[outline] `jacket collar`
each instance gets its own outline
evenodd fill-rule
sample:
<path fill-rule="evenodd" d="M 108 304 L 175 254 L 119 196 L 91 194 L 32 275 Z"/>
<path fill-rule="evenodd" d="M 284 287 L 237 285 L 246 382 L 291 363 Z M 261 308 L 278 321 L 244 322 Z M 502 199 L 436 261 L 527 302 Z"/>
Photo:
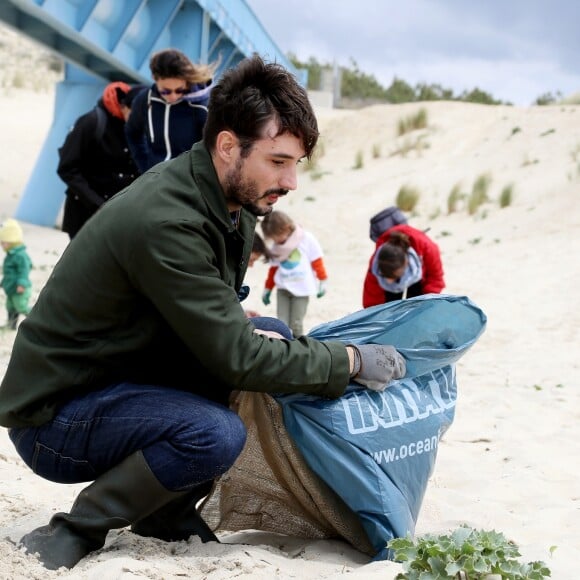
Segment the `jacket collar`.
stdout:
<path fill-rule="evenodd" d="M 193 146 L 190 153 L 193 177 L 209 209 L 214 216 L 215 220 L 221 223 L 226 231 L 232 233 L 237 229 L 245 239 L 253 239 L 253 233 L 255 228 L 256 218 L 246 210 L 241 210 L 239 222 L 237 228 L 233 223 L 226 201 L 224 192 L 220 184 L 209 152 L 201 140 Z"/>

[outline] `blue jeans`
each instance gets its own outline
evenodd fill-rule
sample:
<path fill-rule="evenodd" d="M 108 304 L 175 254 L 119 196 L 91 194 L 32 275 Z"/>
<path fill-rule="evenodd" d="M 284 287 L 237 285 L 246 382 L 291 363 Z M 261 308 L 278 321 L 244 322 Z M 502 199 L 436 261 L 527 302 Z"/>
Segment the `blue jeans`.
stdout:
<path fill-rule="evenodd" d="M 165 488 L 172 491 L 189 490 L 222 474 L 230 468 L 243 448 L 247 430 L 238 415 L 224 406 L 187 392 L 160 386 L 119 383 L 71 400 L 64 405 L 53 420 L 39 427 L 10 429 L 9 435 L 22 459 L 39 476 L 58 483 L 76 483 L 94 480 L 136 451 L 141 450 L 152 471 Z"/>
<path fill-rule="evenodd" d="M 259 316 L 257 317 L 252 317 L 249 319 L 255 327 L 257 329 L 277 332 L 287 339 L 292 340 L 293 336 L 291 329 L 282 320 L 272 317 L 267 317 Z"/>
<path fill-rule="evenodd" d="M 192 489 L 223 474 L 231 467 L 243 448 L 246 437 L 246 428 L 236 413 L 222 405 L 191 393 L 163 386 L 119 383 L 66 402 L 53 420 L 39 427 L 9 429 L 9 435 L 23 461 L 39 476 L 58 483 L 78 483 L 94 480 L 136 451 L 141 450 L 150 468 L 161 483 L 171 492 Z M 251 318 L 255 328 L 277 331 L 287 338 L 292 339 L 291 330 L 278 319 L 267 317 Z"/>

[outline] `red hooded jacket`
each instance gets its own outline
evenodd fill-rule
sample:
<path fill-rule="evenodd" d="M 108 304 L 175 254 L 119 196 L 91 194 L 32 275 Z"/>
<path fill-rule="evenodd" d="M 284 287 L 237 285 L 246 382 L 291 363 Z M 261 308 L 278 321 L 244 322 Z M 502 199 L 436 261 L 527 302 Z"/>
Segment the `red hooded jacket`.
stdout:
<path fill-rule="evenodd" d="M 445 286 L 444 276 L 439 247 L 423 232 L 406 224 L 402 224 L 393 227 L 384 232 L 377 240 L 375 250 L 370 259 L 367 273 L 365 278 L 363 290 L 363 308 L 386 303 L 385 291 L 379 284 L 378 280 L 371 270 L 374 256 L 383 244 L 389 240 L 390 232 L 399 231 L 407 235 L 410 241 L 410 245 L 418 255 L 422 263 L 422 294 L 435 293 L 440 293 Z"/>

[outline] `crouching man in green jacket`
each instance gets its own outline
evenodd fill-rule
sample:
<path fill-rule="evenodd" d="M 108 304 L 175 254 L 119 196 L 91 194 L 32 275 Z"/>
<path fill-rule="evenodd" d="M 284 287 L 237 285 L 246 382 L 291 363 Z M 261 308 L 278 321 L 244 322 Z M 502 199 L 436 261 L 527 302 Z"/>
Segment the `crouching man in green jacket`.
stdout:
<path fill-rule="evenodd" d="M 278 340 L 257 333 L 237 300 L 252 248 L 256 217 L 268 214 L 278 199 L 297 187 L 297 162 L 311 155 L 318 138 L 317 122 L 305 92 L 287 70 L 254 56 L 226 72 L 212 91 L 203 141 L 177 158 L 157 165 L 116 196 L 91 218 L 67 247 L 27 319 L 20 327 L 0 392 L 0 424 L 9 428 L 10 437 L 23 460 L 39 476 L 60 483 L 94 482 L 79 494 L 69 513 L 56 513 L 47 525 L 25 534 L 20 543 L 49 569 L 70 568 L 89 553 L 103 546 L 109 529 L 131 526 L 134 533 L 176 541 L 197 533 L 204 541 L 216 539 L 195 510 L 195 503 L 207 493 L 212 481 L 229 469 L 244 446 L 246 431 L 241 419 L 227 407 L 230 391 L 297 392 L 339 398 L 351 379 L 377 391 L 405 373 L 405 362 L 393 347 L 374 345 L 345 346 L 342 342 L 322 342 L 306 337 Z"/>

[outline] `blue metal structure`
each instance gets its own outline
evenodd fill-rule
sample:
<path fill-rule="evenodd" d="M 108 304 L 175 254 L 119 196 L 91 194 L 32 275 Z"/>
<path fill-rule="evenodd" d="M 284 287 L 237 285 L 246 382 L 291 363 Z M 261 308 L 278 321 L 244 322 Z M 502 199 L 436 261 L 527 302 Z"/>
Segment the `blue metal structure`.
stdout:
<path fill-rule="evenodd" d="M 170 47 L 182 50 L 194 62 L 206 63 L 219 62 L 216 77 L 246 57 L 258 53 L 268 60 L 278 62 L 296 74 L 302 83 L 306 80 L 279 49 L 244 0 L 0 0 L 0 20 L 56 53 L 65 60 L 65 79 L 57 85 L 53 123 L 20 201 L 16 214 L 18 219 L 39 225 L 54 226 L 64 199 L 64 185 L 57 175 L 58 149 L 76 118 L 93 107 L 108 82 L 121 80 L 131 84 L 150 84 L 149 59 L 153 52 Z"/>

